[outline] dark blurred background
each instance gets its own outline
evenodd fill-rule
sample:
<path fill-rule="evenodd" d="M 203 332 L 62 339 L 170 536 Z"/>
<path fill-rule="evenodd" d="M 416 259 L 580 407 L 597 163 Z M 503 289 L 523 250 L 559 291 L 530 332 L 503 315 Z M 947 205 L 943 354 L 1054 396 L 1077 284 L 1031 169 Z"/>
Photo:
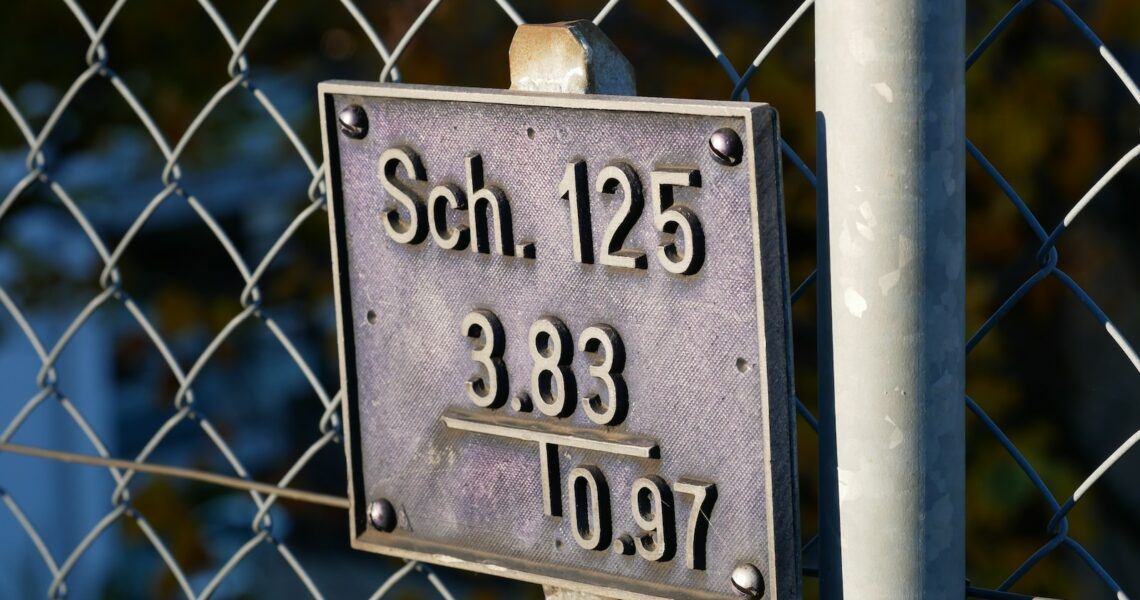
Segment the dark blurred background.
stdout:
<path fill-rule="evenodd" d="M 1140 108 L 1071 21 L 1044 1 L 1027 8 L 967 73 L 968 135 L 1049 228 L 1138 140 Z M 968 357 L 968 392 L 996 420 L 1062 501 L 1140 424 L 1138 374 L 1098 322 L 1061 283 L 1049 278 L 1031 292 Z M 223 96 L 184 149 L 181 180 L 253 269 L 309 201 L 310 174 L 291 143 L 247 88 Z M 226 338 L 193 385 L 196 403 L 257 481 L 277 481 L 318 437 L 323 406 L 283 346 L 262 321 L 251 317 Z M 244 281 L 217 237 L 184 198 L 174 195 L 160 204 L 119 261 L 123 288 L 151 321 L 185 371 L 239 312 Z M 81 87 L 43 147 L 48 167 L 108 246 L 115 246 L 163 186 L 164 159 L 135 114 L 107 79 L 97 76 Z M 86 416 L 113 456 L 134 457 L 173 413 L 178 383 L 149 337 L 120 301 L 110 300 L 97 309 L 58 359 L 59 387 Z M 227 81 L 231 51 L 199 2 L 127 2 L 106 33 L 107 65 L 122 78 L 173 145 Z M 384 62 L 340 1 L 286 0 L 273 8 L 248 46 L 249 78 L 297 132 L 304 147 L 320 162 L 315 83 L 334 78 L 376 80 Z M 72 214 L 44 185 L 32 185 L 0 217 L 0 285 L 49 347 L 99 291 L 103 263 Z M 967 575 L 974 585 L 994 587 L 1048 539 L 1049 507 L 992 436 L 968 415 Z M 1126 337 L 1140 340 L 1140 170 L 1131 165 L 1104 190 L 1060 241 L 1060 265 L 1096 299 Z M 37 132 L 84 69 L 89 38 L 66 3 L 21 0 L 0 7 L 0 85 Z M 254 506 L 244 494 L 184 481 L 140 475 L 131 484 L 133 504 L 159 534 L 197 592 L 251 535 Z M 261 303 L 330 393 L 338 389 L 326 212 L 304 219 L 260 281 Z M 664 0 L 624 0 L 602 26 L 634 64 L 640 95 L 725 100 L 734 87 L 699 39 Z M 507 50 L 515 25 L 492 1 L 442 2 L 398 61 L 404 82 L 507 88 Z M 974 162 L 968 162 L 968 326 L 971 334 L 1036 268 L 1034 235 L 997 184 Z M 0 454 L 0 486 L 20 504 L 59 563 L 109 510 L 113 483 L 105 471 Z M 274 535 L 285 542 L 328 598 L 367 597 L 400 562 L 350 551 L 344 511 L 284 501 L 273 508 Z M 1127 590 L 1140 591 L 1140 452 L 1119 462 L 1070 515 L 1070 531 Z M 142 529 L 121 518 L 80 558 L 68 587 L 75 598 L 167 598 L 181 593 Z M 810 10 L 764 63 L 748 87 L 752 99 L 775 105 L 784 137 L 810 167 L 815 161 L 813 30 Z M 741 72 L 797 7 L 796 0 L 686 3 Z M 37 391 L 38 358 L 8 311 L 0 311 L 0 426 L 5 426 Z M 11 513 L 0 508 L 0 598 L 42 597 L 52 576 Z M 222 583 L 217 598 L 304 597 L 307 592 L 272 546 L 261 544 Z M 1132 74 L 1140 74 L 1140 4 L 1132 0 L 1089 1 L 1071 4 Z M 807 277 L 815 265 L 815 196 L 805 176 L 784 162 L 792 285 Z M 1112 597 L 1076 555 L 1062 548 L 1031 571 L 1014 590 L 1066 598 Z M 43 403 L 10 441 L 92 454 L 93 450 L 59 402 Z M 149 460 L 226 473 L 232 469 L 198 426 L 186 421 L 171 432 Z M 814 291 L 794 306 L 797 394 L 814 410 L 816 396 Z M 428 2 L 424 0 L 359 0 L 360 11 L 392 49 Z M 345 486 L 343 449 L 333 444 L 320 451 L 292 485 L 341 496 Z M 11 190 L 26 174 L 27 143 L 12 119 L 0 110 L 0 190 Z M 537 587 L 441 570 L 441 575 L 462 598 L 542 597 Z M 799 452 L 805 540 L 816 527 L 816 436 L 801 420 Z M 518 12 L 531 23 L 594 17 L 604 1 L 516 0 Z M 1015 2 L 970 0 L 967 47 L 973 47 Z M 239 38 L 264 5 L 260 0 L 228 0 L 215 7 Z M 411 576 L 389 598 L 434 597 L 423 576 Z M 113 0 L 77 1 L 98 27 Z"/>

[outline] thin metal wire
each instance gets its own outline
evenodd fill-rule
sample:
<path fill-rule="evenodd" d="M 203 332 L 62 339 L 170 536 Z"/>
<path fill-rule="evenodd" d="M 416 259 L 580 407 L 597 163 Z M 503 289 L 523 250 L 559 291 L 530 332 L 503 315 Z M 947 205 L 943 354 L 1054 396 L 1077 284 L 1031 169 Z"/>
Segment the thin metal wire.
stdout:
<path fill-rule="evenodd" d="M 88 38 L 83 68 L 36 130 L 0 83 L 0 104 L 24 140 L 26 172 L 0 200 L 0 220 L 34 188 L 43 189 L 71 215 L 102 263 L 98 282 L 101 288 L 52 343 L 46 344 L 13 297 L 0 285 L 0 305 L 17 326 L 40 365 L 34 379 L 39 390 L 21 404 L 0 434 L 0 450 L 101 466 L 115 482 L 110 508 L 60 563 L 10 491 L 0 487 L 0 499 L 28 537 L 51 577 L 48 597 L 64 597 L 73 566 L 110 527 L 124 518 L 138 526 L 187 599 L 210 597 L 255 548 L 270 545 L 313 598 L 322 598 L 320 588 L 286 544 L 273 535 L 272 510 L 281 498 L 344 508 L 346 499 L 285 488 L 323 448 L 341 443 L 339 416 L 342 392 L 329 393 L 294 342 L 261 303 L 261 284 L 270 266 L 279 259 L 302 226 L 325 209 L 324 169 L 265 91 L 256 85 L 247 50 L 279 2 L 266 0 L 246 28 L 236 33 L 211 0 L 197 2 L 230 52 L 224 68 L 228 80 L 216 89 L 179 137 L 168 139 L 128 83 L 112 67 L 114 58 L 103 42 L 127 1 L 117 0 L 98 23 L 74 0 L 60 0 Z M 262 257 L 248 263 L 234 239 L 181 179 L 181 156 L 224 99 L 246 92 L 278 129 L 307 171 L 309 204 L 296 213 Z M 247 323 L 259 323 L 269 331 L 304 378 L 322 408 L 317 436 L 276 485 L 250 481 L 247 469 L 195 401 L 194 388 L 200 374 L 233 331 Z M 243 282 L 233 316 L 187 368 L 178 361 L 145 309 L 133 300 L 118 268 L 122 257 L 162 205 L 184 201 L 224 250 Z M 133 460 L 111 458 L 101 437 L 61 388 L 58 359 L 95 313 L 121 305 L 150 342 L 178 387 L 173 397 L 173 412 L 154 432 Z M 162 185 L 112 248 L 52 171 L 45 148 L 86 87 L 98 79 L 107 81 L 138 120 L 165 164 L 156 180 Z M 197 593 L 158 532 L 131 501 L 130 486 L 137 471 L 191 478 L 248 492 L 257 511 L 251 521 L 252 536 L 224 562 Z M 1054 228 L 1048 231 L 1001 173 L 972 142 L 966 150 L 1001 189 L 1039 241 L 1039 268 L 1018 287 L 968 340 L 968 353 L 1033 289 L 1048 278 L 1059 280 L 1102 325 L 1107 336 L 1140 373 L 1140 361 L 1129 340 L 1077 282 L 1058 268 L 1058 243 L 1108 186 L 1140 155 L 1140 145 L 1128 151 L 1095 182 Z M 969 587 L 967 596 L 1003 600 L 1031 598 L 1007 591 L 1049 554 L 1063 548 L 1077 555 L 1119 600 L 1128 597 L 1094 557 L 1068 534 L 1067 516 L 1095 489 L 1102 476 L 1140 444 L 1140 431 L 1122 441 L 1064 501 L 1060 503 L 1024 455 L 976 401 L 966 397 L 966 406 L 1016 463 L 1052 512 L 1046 528 L 1049 538 L 994 588 Z M 700 40 L 733 87 L 729 98 L 748 99 L 748 87 L 763 64 L 797 24 L 807 20 L 815 0 L 804 0 L 763 46 L 744 72 L 739 73 L 713 37 L 680 0 L 663 0 Z M 44 403 L 57 402 L 96 454 L 78 454 L 10 445 L 9 441 Z M 146 462 L 174 429 L 189 422 L 220 454 L 234 475 L 208 473 Z M 354 0 L 326 0 L 346 11 L 383 63 L 378 80 L 400 81 L 397 63 L 443 0 L 429 0 L 391 51 Z M 1064 16 L 1140 105 L 1140 90 L 1131 76 L 1085 22 L 1064 0 L 1041 0 Z M 449 589 L 432 569 L 412 560 L 379 584 L 371 598 L 379 600 L 414 572 L 425 578 L 444 600 L 453 600 Z M 969 69 L 1036 0 L 1017 0 L 965 60 Z M 784 139 L 781 150 L 791 169 L 815 187 L 815 174 Z M 486 0 L 471 10 L 500 10 L 515 25 L 526 22 L 510 0 Z M 592 18 L 601 25 L 622 0 L 608 0 Z M 814 272 L 791 295 L 798 302 L 814 286 Z M 797 397 L 797 411 L 814 430 L 816 419 Z"/>
<path fill-rule="evenodd" d="M 118 459 L 100 457 L 33 447 L 24 445 L 0 443 L 0 451 L 69 463 L 116 468 L 202 482 L 238 490 L 263 492 L 272 496 L 336 508 L 349 509 L 349 504 L 347 498 L 282 487 L 287 481 L 279 485 L 275 485 L 186 468 Z M 292 479 L 292 474 L 305 464 L 313 452 L 308 452 L 298 461 L 284 480 Z"/>

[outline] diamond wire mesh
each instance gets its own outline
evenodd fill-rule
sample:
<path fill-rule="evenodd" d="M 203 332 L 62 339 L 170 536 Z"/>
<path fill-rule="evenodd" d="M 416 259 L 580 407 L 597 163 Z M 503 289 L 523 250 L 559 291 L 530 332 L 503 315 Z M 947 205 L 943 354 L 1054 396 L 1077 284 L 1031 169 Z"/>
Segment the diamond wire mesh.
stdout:
<path fill-rule="evenodd" d="M 255 84 L 245 50 L 279 1 L 267 0 L 245 30 L 236 33 L 210 0 L 197 1 L 230 50 L 226 83 L 217 89 L 178 138 L 168 140 L 127 82 L 114 70 L 104 40 L 127 0 L 117 0 L 100 20 L 93 19 L 75 0 L 60 0 L 87 34 L 86 66 L 37 130 L 0 83 L 0 102 L 28 146 L 24 173 L 0 203 L 0 220 L 32 188 L 46 189 L 74 219 L 102 262 L 100 289 L 51 345 L 45 343 L 12 296 L 0 286 L 0 302 L 42 365 L 34 376 L 38 391 L 22 405 L 0 435 L 0 442 L 8 442 L 38 407 L 51 400 L 57 401 L 100 457 L 110 457 L 105 443 L 63 390 L 56 366 L 61 353 L 101 305 L 120 303 L 143 331 L 179 385 L 173 397 L 173 411 L 133 460 L 144 463 L 177 425 L 189 421 L 215 446 L 238 478 L 250 475 L 227 441 L 195 402 L 193 387 L 203 369 L 238 326 L 249 321 L 259 321 L 282 346 L 306 380 L 321 409 L 317 437 L 276 484 L 287 487 L 320 450 L 339 444 L 341 393 L 329 393 L 292 341 L 261 303 L 262 277 L 306 220 L 323 218 L 325 195 L 323 169 L 266 92 Z M 188 145 L 224 98 L 249 93 L 276 125 L 306 167 L 308 205 L 298 212 L 256 264 L 247 262 L 238 245 L 183 181 L 180 162 Z M 125 251 L 160 206 L 175 199 L 184 201 L 219 242 L 244 282 L 238 298 L 240 309 L 186 369 L 142 307 L 134 301 L 123 284 L 119 262 Z M 90 219 L 53 174 L 43 148 L 83 88 L 96 77 L 108 81 L 131 110 L 165 161 L 159 177 L 162 186 L 115 245 L 108 245 Z M 80 558 L 104 532 L 121 519 L 133 520 L 188 598 L 207 598 L 260 544 L 273 548 L 314 598 L 324 596 L 287 544 L 274 536 L 270 512 L 279 498 L 249 490 L 250 499 L 256 508 L 251 537 L 196 591 L 161 536 L 132 501 L 130 486 L 135 470 L 108 468 L 115 485 L 110 510 L 61 561 L 49 548 L 12 493 L 0 486 L 0 499 L 30 540 L 53 578 L 46 595 L 55 598 L 66 596 L 68 576 Z M 1107 335 L 1139 372 L 1140 360 L 1125 337 L 1084 289 L 1057 266 L 1059 239 L 1095 198 L 1140 152 L 1138 144 L 1110 167 L 1052 230 L 1047 230 L 996 167 L 969 141 L 966 149 L 1007 196 L 1041 243 L 1036 253 L 1039 267 L 968 340 L 968 353 L 1037 285 L 1051 276 L 1062 283 L 1104 327 Z M 1127 597 L 1115 580 L 1079 542 L 1068 535 L 1067 517 L 1086 493 L 1140 441 L 1140 430 L 1122 443 L 1061 503 L 1014 443 L 971 397 L 965 404 L 1022 470 L 1053 513 L 1046 528 L 1050 538 L 994 589 L 970 587 L 967 595 L 980 598 L 1030 598 L 1006 591 L 1049 554 L 1062 547 L 1074 552 L 1118 599 Z M 793 27 L 804 21 L 815 0 L 803 0 L 741 74 L 681 0 L 665 0 L 704 46 L 733 85 L 731 99 L 748 99 L 747 86 L 764 62 Z M 430 0 L 391 50 L 354 0 L 339 1 L 383 61 L 380 81 L 400 81 L 398 61 L 443 0 Z M 1139 104 L 1140 92 L 1128 73 L 1083 20 L 1064 0 L 1039 0 L 1056 8 L 1084 37 Z M 383 598 L 411 573 L 421 573 L 441 597 L 450 600 L 453 593 L 429 566 L 409 561 L 377 587 L 371 598 Z M 1018 0 L 967 58 L 969 68 L 1034 0 Z M 816 184 L 813 172 L 786 141 L 782 140 L 785 161 L 814 188 Z M 525 21 L 509 0 L 488 0 L 472 10 L 500 9 L 515 25 Z M 792 291 L 793 304 L 803 298 L 817 278 L 814 271 Z M 622 0 L 608 0 L 592 18 L 599 26 Z M 813 431 L 818 425 L 810 410 L 797 399 L 798 414 Z M 814 546 L 814 538 L 805 544 L 805 553 Z"/>
<path fill-rule="evenodd" d="M 1140 360 L 1131 344 L 1093 298 L 1073 279 L 1058 267 L 1058 240 L 1111 181 L 1140 154 L 1140 145 L 1133 146 L 1106 171 L 1099 178 L 1051 230 L 1047 229 L 1000 172 L 973 143 L 967 140 L 967 152 L 997 184 L 1015 207 L 1040 243 L 1034 255 L 1040 268 L 1008 297 L 1000 306 L 968 339 L 966 349 L 968 355 L 1032 289 L 1051 277 L 1063 284 L 1104 328 L 1107 335 L 1136 371 L 1140 372 Z M 1095 557 L 1070 535 L 1067 517 L 1086 493 L 1115 465 L 1140 442 L 1140 429 L 1120 443 L 1061 503 L 1035 469 L 1004 432 L 971 397 L 966 397 L 966 406 L 1003 447 L 1040 494 L 1052 513 L 1046 527 L 1049 539 L 1028 557 L 994 590 L 975 590 L 976 597 L 991 598 L 1011 597 L 1006 592 L 1049 554 L 1062 547 L 1076 554 L 1105 586 L 1120 600 L 1128 597 L 1121 587 Z M 1140 105 L 1140 90 L 1130 75 L 1096 34 L 1064 0 L 1041 0 L 1040 4 L 1047 4 L 1058 11 L 1092 47 L 1136 102 Z M 1019 0 L 998 22 L 967 57 L 966 68 L 970 68 L 1023 11 L 1035 2 L 1031 0 Z"/>

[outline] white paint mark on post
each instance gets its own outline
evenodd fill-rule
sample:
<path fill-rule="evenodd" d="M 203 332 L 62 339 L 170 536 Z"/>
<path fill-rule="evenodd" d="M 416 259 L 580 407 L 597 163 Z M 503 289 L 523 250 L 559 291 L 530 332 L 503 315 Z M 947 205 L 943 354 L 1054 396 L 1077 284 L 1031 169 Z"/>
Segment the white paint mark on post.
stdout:
<path fill-rule="evenodd" d="M 893 103 L 893 92 L 890 86 L 885 82 L 879 82 L 873 85 L 875 90 L 887 103 Z"/>
<path fill-rule="evenodd" d="M 867 302 L 863 296 L 853 289 L 849 288 L 844 292 L 844 301 L 847 308 L 850 313 L 857 318 L 861 318 L 863 314 L 868 308 Z"/>

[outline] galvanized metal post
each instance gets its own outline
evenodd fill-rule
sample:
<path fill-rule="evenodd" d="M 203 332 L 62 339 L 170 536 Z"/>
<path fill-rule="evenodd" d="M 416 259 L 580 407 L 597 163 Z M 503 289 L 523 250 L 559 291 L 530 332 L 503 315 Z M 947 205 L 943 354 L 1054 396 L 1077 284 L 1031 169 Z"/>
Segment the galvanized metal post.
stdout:
<path fill-rule="evenodd" d="M 818 0 L 816 10 L 817 104 L 820 188 L 821 510 L 821 585 L 824 598 L 963 598 L 964 585 L 964 0 Z"/>

